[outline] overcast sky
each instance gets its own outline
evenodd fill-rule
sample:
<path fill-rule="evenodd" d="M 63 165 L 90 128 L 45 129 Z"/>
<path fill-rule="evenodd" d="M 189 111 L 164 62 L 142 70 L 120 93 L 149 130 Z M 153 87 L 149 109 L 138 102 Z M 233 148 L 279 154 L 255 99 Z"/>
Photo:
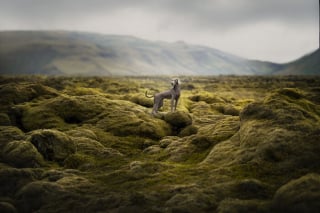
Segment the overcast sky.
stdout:
<path fill-rule="evenodd" d="M 279 62 L 288 62 L 314 50 L 319 47 L 319 0 L 0 0 L 0 30 L 71 30 L 96 32 L 106 34 L 120 34 L 131 35 L 150 40 L 159 40 L 172 42 L 177 41 L 184 41 L 188 43 L 204 45 L 215 48 L 247 58 Z"/>

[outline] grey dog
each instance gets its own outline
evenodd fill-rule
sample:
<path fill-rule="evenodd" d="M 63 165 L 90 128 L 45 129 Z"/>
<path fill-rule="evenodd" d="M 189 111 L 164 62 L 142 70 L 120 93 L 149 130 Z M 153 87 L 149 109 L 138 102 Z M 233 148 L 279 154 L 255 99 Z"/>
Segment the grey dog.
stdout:
<path fill-rule="evenodd" d="M 171 112 L 175 111 L 177 106 L 178 101 L 180 96 L 180 89 L 179 80 L 177 79 L 175 79 L 171 81 L 172 88 L 170 90 L 159 93 L 149 96 L 146 90 L 145 96 L 149 98 L 153 98 L 154 96 L 154 104 L 152 112 L 153 116 L 157 114 L 159 109 L 163 106 L 163 100 L 166 99 L 171 99 Z"/>

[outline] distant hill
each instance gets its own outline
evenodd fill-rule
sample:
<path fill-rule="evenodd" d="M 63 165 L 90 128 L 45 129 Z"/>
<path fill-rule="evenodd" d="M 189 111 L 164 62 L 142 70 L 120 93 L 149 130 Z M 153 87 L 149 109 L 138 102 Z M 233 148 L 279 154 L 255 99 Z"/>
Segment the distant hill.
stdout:
<path fill-rule="evenodd" d="M 293 66 L 289 69 L 292 64 L 284 65 L 266 62 L 244 59 L 215 49 L 197 45 L 190 45 L 183 42 L 178 42 L 172 43 L 157 41 L 149 41 L 129 36 L 107 35 L 88 33 L 61 31 L 6 31 L 0 33 L 0 74 L 36 74 L 59 75 L 101 75 L 105 76 L 122 75 L 259 75 L 301 73 L 298 69 L 302 69 L 308 65 Z M 302 64 L 309 63 L 307 59 Z M 319 61 L 313 60 L 319 66 Z"/>
<path fill-rule="evenodd" d="M 301 58 L 294 61 L 290 63 L 284 65 L 284 68 L 276 72 L 275 74 L 284 75 L 320 75 L 320 50 L 318 49 L 314 52 L 306 55 Z"/>

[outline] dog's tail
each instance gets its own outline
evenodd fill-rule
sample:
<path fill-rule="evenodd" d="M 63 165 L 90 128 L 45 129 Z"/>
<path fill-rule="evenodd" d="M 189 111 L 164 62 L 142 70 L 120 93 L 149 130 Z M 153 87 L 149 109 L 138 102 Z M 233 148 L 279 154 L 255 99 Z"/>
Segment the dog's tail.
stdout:
<path fill-rule="evenodd" d="M 153 98 L 155 96 L 153 95 L 148 95 L 148 91 L 146 91 L 145 94 L 146 97 L 149 98 Z"/>

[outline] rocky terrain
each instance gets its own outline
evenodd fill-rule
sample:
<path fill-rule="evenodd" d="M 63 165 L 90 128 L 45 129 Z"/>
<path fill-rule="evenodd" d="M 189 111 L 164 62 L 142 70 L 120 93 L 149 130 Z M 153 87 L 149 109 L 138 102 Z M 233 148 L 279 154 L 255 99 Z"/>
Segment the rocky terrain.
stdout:
<path fill-rule="evenodd" d="M 17 77 L 0 77 L 0 212 L 221 212 L 319 212 L 320 206 L 320 77 L 180 77 L 182 93 L 177 112 L 169 113 L 169 101 L 165 102 L 162 110 L 156 118 L 150 114 L 153 101 L 143 96 L 146 90 L 152 93 L 170 89 L 170 77 L 107 78 L 21 76 Z"/>

